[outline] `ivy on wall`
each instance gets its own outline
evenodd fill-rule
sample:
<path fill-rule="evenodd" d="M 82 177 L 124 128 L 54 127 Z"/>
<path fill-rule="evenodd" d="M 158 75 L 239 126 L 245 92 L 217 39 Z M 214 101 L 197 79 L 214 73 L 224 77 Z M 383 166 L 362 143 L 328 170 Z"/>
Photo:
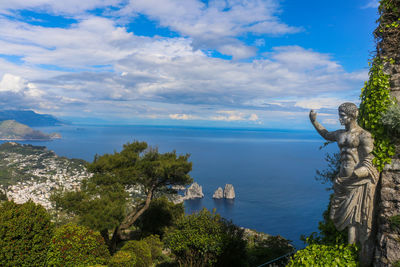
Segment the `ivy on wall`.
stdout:
<path fill-rule="evenodd" d="M 360 114 L 358 123 L 362 127 L 370 132 L 374 138 L 374 148 L 373 153 L 375 157 L 373 162 L 379 171 L 382 171 L 385 164 L 390 163 L 392 158 L 395 154 L 395 148 L 387 131 L 384 124 L 382 122 L 382 116 L 394 102 L 390 95 L 390 89 L 389 76 L 383 72 L 383 65 L 380 59 L 375 58 L 371 65 L 369 73 L 369 79 L 365 84 L 361 91 L 361 102 L 359 110 Z"/>

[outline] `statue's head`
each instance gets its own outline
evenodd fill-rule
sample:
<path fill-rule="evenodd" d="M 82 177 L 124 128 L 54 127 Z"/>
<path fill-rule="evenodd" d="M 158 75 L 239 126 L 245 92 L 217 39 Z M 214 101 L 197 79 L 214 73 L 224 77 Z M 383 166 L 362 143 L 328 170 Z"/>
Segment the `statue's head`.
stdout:
<path fill-rule="evenodd" d="M 356 120 L 358 115 L 358 110 L 357 106 L 353 103 L 346 102 L 346 103 L 341 104 L 338 109 L 339 115 L 339 120 L 342 125 L 346 125 L 348 123 L 353 120 Z"/>

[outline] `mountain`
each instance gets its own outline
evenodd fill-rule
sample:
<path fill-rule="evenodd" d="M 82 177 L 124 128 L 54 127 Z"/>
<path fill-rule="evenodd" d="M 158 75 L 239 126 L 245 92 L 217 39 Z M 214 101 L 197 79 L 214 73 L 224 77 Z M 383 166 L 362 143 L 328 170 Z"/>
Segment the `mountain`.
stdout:
<path fill-rule="evenodd" d="M 19 122 L 20 123 L 25 124 L 31 127 L 38 126 L 55 126 L 64 124 L 66 123 L 64 123 L 53 116 L 52 115 L 35 113 L 34 111 L 28 110 L 2 110 L 4 111 L 0 111 L 0 121 L 7 120 L 14 120 Z"/>
<path fill-rule="evenodd" d="M 6 120 L 1 122 L 0 123 L 0 140 L 49 140 L 57 138 L 62 138 L 58 133 L 48 134 L 44 133 L 37 130 L 34 130 L 28 126 L 17 122 L 14 120 Z"/>

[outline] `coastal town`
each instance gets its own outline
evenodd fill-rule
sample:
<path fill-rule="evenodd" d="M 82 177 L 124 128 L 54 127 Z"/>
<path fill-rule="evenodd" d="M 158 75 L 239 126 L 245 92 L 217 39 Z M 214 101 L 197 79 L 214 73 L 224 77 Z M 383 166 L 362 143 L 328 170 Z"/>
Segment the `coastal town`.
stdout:
<path fill-rule="evenodd" d="M 23 145 L 13 142 L 10 142 L 0 145 L 0 184 L 6 192 L 8 199 L 18 203 L 24 203 L 30 199 L 36 203 L 40 204 L 47 209 L 51 209 L 50 195 L 55 190 L 71 190 L 78 189 L 81 181 L 91 175 L 86 169 L 83 160 L 66 158 L 57 156 L 54 152 L 43 147 L 27 145 Z"/>

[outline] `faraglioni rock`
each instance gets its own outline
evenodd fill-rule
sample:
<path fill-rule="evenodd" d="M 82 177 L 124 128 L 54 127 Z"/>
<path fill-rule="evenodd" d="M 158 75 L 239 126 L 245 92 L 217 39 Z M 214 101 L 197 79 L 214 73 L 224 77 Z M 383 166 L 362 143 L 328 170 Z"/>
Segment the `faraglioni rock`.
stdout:
<path fill-rule="evenodd" d="M 221 187 L 217 187 L 219 188 L 214 192 L 213 197 L 215 199 L 222 199 L 224 197 L 223 190 Z"/>
<path fill-rule="evenodd" d="M 224 190 L 224 198 L 229 199 L 234 199 L 235 197 L 235 193 L 234 188 L 232 184 L 226 184 Z"/>
<path fill-rule="evenodd" d="M 201 187 L 198 183 L 194 182 L 190 187 L 186 189 L 184 196 L 184 200 L 191 199 L 203 198 L 204 196 L 203 192 L 202 191 L 202 185 Z"/>

